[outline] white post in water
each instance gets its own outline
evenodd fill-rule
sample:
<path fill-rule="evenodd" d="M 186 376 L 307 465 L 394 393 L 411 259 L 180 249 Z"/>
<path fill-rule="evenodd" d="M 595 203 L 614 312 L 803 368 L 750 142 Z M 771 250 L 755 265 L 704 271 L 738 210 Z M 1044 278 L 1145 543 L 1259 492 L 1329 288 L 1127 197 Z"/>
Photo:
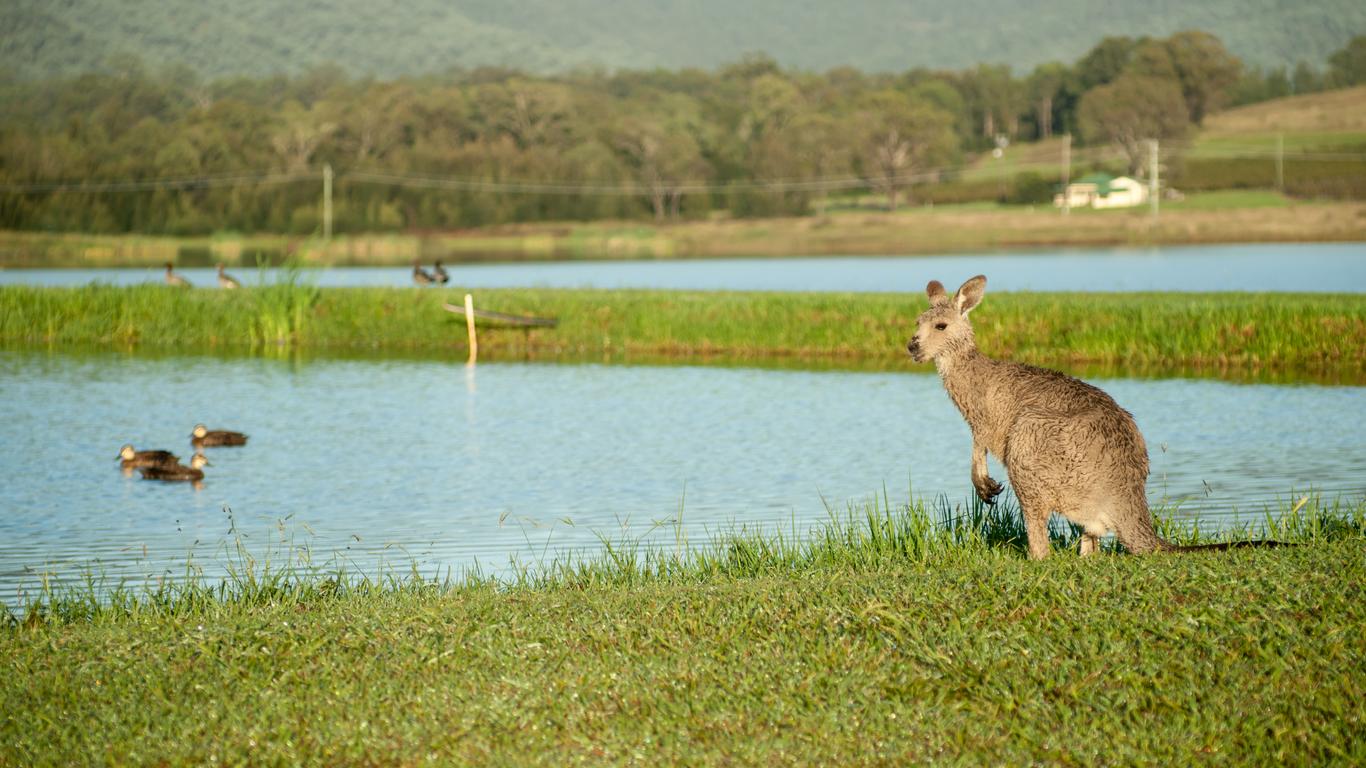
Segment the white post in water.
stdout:
<path fill-rule="evenodd" d="M 469 354 L 467 366 L 474 366 L 476 362 L 478 348 L 475 324 L 473 301 L 471 294 L 466 294 L 464 299 L 465 313 L 467 321 L 467 326 L 469 342 Z"/>
<path fill-rule="evenodd" d="M 330 241 L 332 234 L 332 191 L 333 171 L 330 164 L 325 164 L 323 170 L 323 191 L 324 195 L 323 204 L 323 236 L 325 241 Z"/>

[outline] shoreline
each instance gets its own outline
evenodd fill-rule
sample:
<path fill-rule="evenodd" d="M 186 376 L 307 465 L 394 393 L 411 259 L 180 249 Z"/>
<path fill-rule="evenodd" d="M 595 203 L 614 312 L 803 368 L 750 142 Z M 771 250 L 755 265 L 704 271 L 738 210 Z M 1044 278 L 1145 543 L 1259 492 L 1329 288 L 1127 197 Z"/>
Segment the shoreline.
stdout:
<path fill-rule="evenodd" d="M 301 574 L 232 546 L 242 565 L 231 580 L 120 586 L 108 600 L 92 599 L 97 581 L 55 594 L 0 623 L 0 651 L 12 673 L 0 680 L 0 696 L 13 714 L 0 762 L 44 763 L 97 754 L 153 757 L 161 762 L 407 764 L 416 762 L 562 764 L 569 762 L 763 763 L 778 754 L 824 764 L 963 762 L 988 754 L 1008 763 L 1089 763 L 1101 753 L 1114 762 L 1179 762 L 1220 751 L 1250 762 L 1356 762 L 1365 753 L 1360 634 L 1342 630 L 1362 623 L 1364 501 L 1331 502 L 1314 496 L 1262 533 L 1301 546 L 1129 557 L 1112 551 L 1081 559 L 1062 537 L 1047 561 L 1028 561 L 1020 547 L 1021 525 L 1011 511 L 978 509 L 945 527 L 923 503 L 857 509 L 800 539 L 736 535 L 676 552 L 614 543 L 597 556 L 562 559 L 508 582 L 308 569 Z M 1054 728 L 1017 728 L 1021 722 L 1060 723 L 1069 736 L 1059 742 Z M 1306 724 L 1306 710 L 1338 714 Z M 295 726 L 306 715 L 310 726 L 301 738 Z"/>
<path fill-rule="evenodd" d="M 168 261 L 181 266 L 255 267 L 259 258 L 271 264 L 293 259 L 306 266 L 395 266 L 440 259 L 451 264 L 482 262 L 726 258 L 759 258 L 779 256 L 855 256 L 945 254 L 1028 249 L 1295 242 L 1366 242 L 1366 203 L 1277 200 L 1278 204 L 1260 207 L 1170 207 L 1154 221 L 1146 210 L 1076 211 L 1067 217 L 1052 209 L 990 206 L 930 206 L 895 212 L 861 211 L 795 218 L 702 220 L 667 223 L 614 221 L 526 223 L 467 230 L 340 235 L 325 243 L 311 235 L 231 234 L 192 237 L 0 231 L 0 268 L 45 267 L 157 267 Z"/>

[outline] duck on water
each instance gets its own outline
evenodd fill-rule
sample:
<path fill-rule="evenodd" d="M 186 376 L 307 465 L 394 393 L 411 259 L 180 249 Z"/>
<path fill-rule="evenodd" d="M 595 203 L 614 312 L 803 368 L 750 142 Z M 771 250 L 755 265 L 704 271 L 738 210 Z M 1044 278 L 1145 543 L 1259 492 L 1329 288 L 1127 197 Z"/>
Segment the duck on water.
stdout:
<path fill-rule="evenodd" d="M 173 465 L 144 467 L 139 470 L 143 479 L 173 482 L 197 482 L 204 479 L 203 466 L 212 466 L 204 454 L 197 452 L 192 458 L 189 467 L 177 463 Z"/>
<path fill-rule="evenodd" d="M 191 439 L 192 444 L 195 448 L 225 446 L 239 446 L 247 444 L 248 436 L 240 432 L 224 430 L 208 430 L 204 424 L 196 424 L 192 432 Z"/>
<path fill-rule="evenodd" d="M 193 285 L 184 277 L 178 274 L 173 271 L 173 264 L 170 262 L 165 262 L 165 274 L 164 279 L 167 284 L 176 287 L 189 288 Z"/>
<path fill-rule="evenodd" d="M 221 263 L 217 265 L 217 282 L 221 289 L 233 289 L 240 288 L 241 284 L 236 278 L 225 272 L 225 266 Z"/>
<path fill-rule="evenodd" d="M 137 451 L 132 444 L 124 444 L 121 449 L 116 459 L 120 460 L 122 469 L 129 469 L 149 467 L 156 467 L 179 464 L 179 457 L 166 450 L 147 450 Z"/>

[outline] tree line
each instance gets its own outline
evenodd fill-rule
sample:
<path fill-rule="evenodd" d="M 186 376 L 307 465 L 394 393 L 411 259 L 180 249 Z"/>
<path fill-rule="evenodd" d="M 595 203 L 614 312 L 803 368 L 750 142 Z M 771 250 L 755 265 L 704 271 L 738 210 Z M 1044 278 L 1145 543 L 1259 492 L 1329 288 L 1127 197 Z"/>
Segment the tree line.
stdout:
<path fill-rule="evenodd" d="M 335 170 L 334 232 L 353 232 L 477 226 L 521 221 L 700 217 L 721 209 L 737 216 L 804 214 L 830 196 L 852 189 L 877 189 L 891 207 L 916 202 L 921 182 L 950 180 L 963 158 L 1006 142 L 1073 134 L 1079 143 L 1112 144 L 1123 150 L 1133 172 L 1142 166 L 1145 139 L 1181 139 L 1213 112 L 1227 106 L 1366 82 L 1366 35 L 1355 38 L 1320 71 L 1304 64 L 1292 71 L 1247 69 L 1211 34 L 1189 30 L 1163 38 L 1106 37 L 1073 64 L 1047 63 L 1020 77 L 1004 66 L 984 64 L 958 71 L 916 69 L 901 73 L 868 73 L 844 67 L 818 73 L 785 70 L 757 54 L 717 70 L 587 71 L 536 77 L 509 69 L 481 69 L 392 80 L 352 79 L 333 66 L 300 75 L 203 81 L 185 67 L 151 71 L 134 59 L 120 59 L 99 73 L 42 80 L 0 79 L 0 228 L 197 235 L 222 230 L 308 233 L 319 228 L 322 167 Z"/>

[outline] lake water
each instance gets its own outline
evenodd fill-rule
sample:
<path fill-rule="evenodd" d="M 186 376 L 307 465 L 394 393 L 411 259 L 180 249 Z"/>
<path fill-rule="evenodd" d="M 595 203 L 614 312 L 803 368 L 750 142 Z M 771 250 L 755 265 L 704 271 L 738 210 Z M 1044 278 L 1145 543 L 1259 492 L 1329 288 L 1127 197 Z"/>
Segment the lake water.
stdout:
<path fill-rule="evenodd" d="M 930 256 L 826 257 L 645 261 L 572 261 L 459 265 L 451 269 L 452 285 L 463 288 L 528 287 L 662 288 L 667 289 L 809 291 L 921 291 L 930 277 L 953 286 L 978 273 L 988 274 L 994 291 L 1203 291 L 1366 292 L 1366 243 L 1274 244 L 1018 251 Z M 95 281 L 117 285 L 162 281 L 162 269 L 0 269 L 0 284 L 80 285 Z M 410 267 L 341 267 L 308 271 L 320 286 L 412 286 Z M 217 287 L 213 269 L 186 268 L 178 271 L 200 287 Z M 245 285 L 262 279 L 273 280 L 276 270 L 232 269 Z"/>
<path fill-rule="evenodd" d="M 472 370 L 444 361 L 177 357 L 0 350 L 0 599 L 15 605 L 45 569 L 69 576 L 92 564 L 115 578 L 183 574 L 186 555 L 215 574 L 232 524 L 258 555 L 281 531 L 310 546 L 318 563 L 339 554 L 360 568 L 415 562 L 427 573 L 473 566 L 501 573 L 511 559 L 534 564 L 566 549 L 596 549 L 599 537 L 641 536 L 682 512 L 682 526 L 693 543 L 735 526 L 806 530 L 827 519 L 826 502 L 837 509 L 887 490 L 893 501 L 944 494 L 957 503 L 969 495 L 970 433 L 932 374 L 775 371 L 738 368 L 488 364 Z M 1183 498 L 1182 515 L 1221 525 L 1236 520 L 1233 509 L 1257 521 L 1268 504 L 1296 489 L 1366 492 L 1366 387 L 1235 385 L 1214 380 L 1098 380 L 1135 415 L 1152 451 L 1151 498 Z M 113 459 L 121 443 L 189 452 L 188 433 L 196 422 L 248 432 L 246 448 L 213 449 L 202 489 L 123 476 Z"/>

